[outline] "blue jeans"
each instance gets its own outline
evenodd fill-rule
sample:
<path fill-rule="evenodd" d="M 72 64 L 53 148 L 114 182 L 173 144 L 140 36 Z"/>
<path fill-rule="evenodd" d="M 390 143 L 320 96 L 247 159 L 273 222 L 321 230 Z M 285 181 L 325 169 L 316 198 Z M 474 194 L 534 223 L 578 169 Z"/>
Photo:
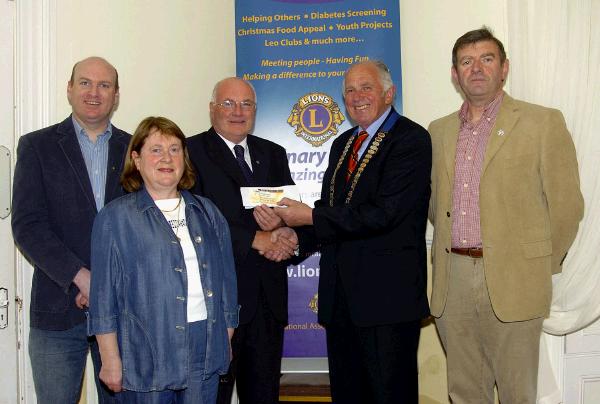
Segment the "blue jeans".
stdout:
<path fill-rule="evenodd" d="M 53 331 L 31 328 L 29 338 L 29 352 L 38 404 L 57 404 L 55 403 L 77 404 L 79 401 L 88 350 L 91 350 L 98 396 L 99 404 L 117 403 L 115 395 L 109 392 L 99 381 L 98 376 L 101 362 L 97 343 L 95 339 L 87 337 L 87 328 L 85 322 L 68 330 L 60 331 Z"/>
<path fill-rule="evenodd" d="M 206 354 L 207 333 L 206 320 L 188 323 L 189 332 L 188 339 L 188 370 L 189 368 L 187 388 L 179 390 L 169 390 L 146 392 L 125 391 L 117 395 L 121 403 L 128 404 L 214 404 L 216 400 L 219 378 L 218 374 L 214 374 L 205 379 L 204 366 Z"/>

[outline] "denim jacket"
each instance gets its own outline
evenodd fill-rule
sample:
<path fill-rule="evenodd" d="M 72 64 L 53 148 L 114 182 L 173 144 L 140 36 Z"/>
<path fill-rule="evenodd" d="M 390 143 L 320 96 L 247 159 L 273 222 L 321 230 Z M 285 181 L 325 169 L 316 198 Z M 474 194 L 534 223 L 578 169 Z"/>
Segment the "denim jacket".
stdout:
<path fill-rule="evenodd" d="M 91 260 L 92 272 L 88 324 L 88 335 L 116 332 L 123 368 L 123 389 L 137 391 L 155 391 L 186 388 L 188 384 L 187 277 L 182 248 L 167 221 L 145 189 L 126 195 L 106 205 L 98 214 L 93 226 Z M 237 327 L 238 321 L 237 288 L 229 229 L 226 221 L 214 204 L 207 199 L 181 191 L 186 204 L 185 213 L 189 232 L 197 254 L 207 313 L 207 340 L 205 370 L 205 378 L 215 373 L 224 374 L 229 366 L 229 350 L 227 327 Z"/>

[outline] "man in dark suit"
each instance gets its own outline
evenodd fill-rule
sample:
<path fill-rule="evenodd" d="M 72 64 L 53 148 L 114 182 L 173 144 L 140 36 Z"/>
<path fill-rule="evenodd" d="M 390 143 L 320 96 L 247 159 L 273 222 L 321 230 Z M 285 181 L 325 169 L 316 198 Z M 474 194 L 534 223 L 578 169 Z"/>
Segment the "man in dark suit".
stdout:
<path fill-rule="evenodd" d="M 12 228 L 15 241 L 22 252 L 34 265 L 30 312 L 31 319 L 30 326 L 29 351 L 37 398 L 39 403 L 76 403 L 79 399 L 87 352 L 91 348 L 100 403 L 112 400 L 105 388 L 100 386 L 97 376 L 101 364 L 96 340 L 87 336 L 84 309 L 88 302 L 90 283 L 90 244 L 92 225 L 97 212 L 106 203 L 123 194 L 119 179 L 130 136 L 110 124 L 110 118 L 119 97 L 118 73 L 105 59 L 90 57 L 75 64 L 67 88 L 67 95 L 73 114 L 60 123 L 23 136 L 19 140 L 14 178 Z"/>
<path fill-rule="evenodd" d="M 190 157 L 197 171 L 197 184 L 194 191 L 212 200 L 225 216 L 230 226 L 238 284 L 238 300 L 241 305 L 239 327 L 235 330 L 232 341 L 233 359 L 229 375 L 221 379 L 218 403 L 230 403 L 234 379 L 237 379 L 237 390 L 241 403 L 278 403 L 279 384 L 284 328 L 287 323 L 287 279 L 286 264 L 280 261 L 292 254 L 297 242 L 295 231 L 282 226 L 283 222 L 269 209 L 263 206 L 255 216 L 252 209 L 244 209 L 240 192 L 241 186 L 280 186 L 293 184 L 288 165 L 285 149 L 267 140 L 251 135 L 254 125 L 256 110 L 256 97 L 253 87 L 247 82 L 238 78 L 227 78 L 216 84 L 210 104 L 211 129 L 190 138 L 187 145 Z M 264 257 L 264 253 L 276 260 L 272 261 Z"/>
<path fill-rule="evenodd" d="M 392 106 L 395 90 L 389 71 L 383 62 L 369 61 L 350 66 L 344 77 L 344 101 L 348 113 L 357 126 L 340 135 L 332 144 L 328 168 L 324 176 L 321 197 L 313 209 L 297 201 L 285 199 L 280 203 L 289 206 L 275 211 L 290 226 L 313 225 L 311 232 L 299 232 L 301 249 L 315 241 L 321 245 L 319 293 L 319 320 L 326 328 L 332 398 L 335 403 L 343 404 L 388 403 L 418 403 L 417 353 L 421 320 L 429 315 L 426 293 L 426 253 L 425 232 L 430 191 L 431 145 L 427 131 L 417 124 L 398 114 Z"/>

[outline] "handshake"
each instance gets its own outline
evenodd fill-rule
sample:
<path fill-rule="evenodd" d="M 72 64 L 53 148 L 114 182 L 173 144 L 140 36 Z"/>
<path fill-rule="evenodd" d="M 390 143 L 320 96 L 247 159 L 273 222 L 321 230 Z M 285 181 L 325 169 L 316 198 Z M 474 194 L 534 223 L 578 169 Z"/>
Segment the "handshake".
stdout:
<path fill-rule="evenodd" d="M 288 259 L 297 254 L 298 244 L 298 238 L 296 233 L 291 227 L 286 227 L 284 221 L 276 214 L 274 210 L 264 205 L 260 205 L 254 208 L 253 215 L 261 230 L 256 232 L 252 247 L 267 259 L 278 262 Z"/>

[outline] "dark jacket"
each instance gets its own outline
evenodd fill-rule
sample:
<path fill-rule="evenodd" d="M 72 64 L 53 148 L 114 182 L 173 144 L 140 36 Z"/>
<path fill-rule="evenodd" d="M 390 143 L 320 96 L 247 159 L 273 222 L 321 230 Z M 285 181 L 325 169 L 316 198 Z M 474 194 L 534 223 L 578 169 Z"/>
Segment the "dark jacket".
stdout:
<path fill-rule="evenodd" d="M 13 199 L 12 228 L 15 241 L 22 252 L 34 264 L 30 311 L 30 327 L 48 330 L 64 330 L 69 329 L 85 321 L 84 311 L 76 307 L 75 298 L 79 291 L 71 281 L 82 266 L 90 269 L 90 242 L 93 222 L 97 211 L 85 163 L 75 132 L 71 116 L 60 123 L 25 135 L 19 139 L 13 187 Z M 130 135 L 113 126 L 109 146 L 105 199 L 105 203 L 125 193 L 119 182 Z"/>
<path fill-rule="evenodd" d="M 429 314 L 426 292 L 427 274 L 425 233 L 430 192 L 431 142 L 427 130 L 401 115 L 395 124 L 380 141 L 374 136 L 358 163 L 358 167 L 348 184 L 345 179 L 349 152 L 341 159 L 345 148 L 356 127 L 340 135 L 332 144 L 329 164 L 324 176 L 321 199 L 314 204 L 312 233 L 301 232 L 301 246 L 316 242 L 321 244 L 319 292 L 319 321 L 325 325 L 332 321 L 335 289 L 343 286 L 352 322 L 358 326 L 374 326 L 422 319 Z M 358 173 L 360 174 L 350 197 L 351 184 Z M 333 199 L 330 204 L 331 184 L 334 178 Z M 341 285 L 336 284 L 339 278 Z"/>
<path fill-rule="evenodd" d="M 260 229 L 253 216 L 252 209 L 244 209 L 239 188 L 248 185 L 231 151 L 212 127 L 210 130 L 189 138 L 187 144 L 189 155 L 197 171 L 197 183 L 193 192 L 211 199 L 228 221 L 230 228 L 238 282 L 238 301 L 241 306 L 240 317 L 240 324 L 246 324 L 251 320 L 256 310 L 260 288 L 262 287 L 269 307 L 277 320 L 287 323 L 287 275 L 285 262 L 278 263 L 267 260 L 251 247 L 256 231 Z M 272 142 L 249 134 L 247 141 L 252 163 L 254 182 L 261 186 L 280 186 L 293 184 L 284 148 Z"/>

